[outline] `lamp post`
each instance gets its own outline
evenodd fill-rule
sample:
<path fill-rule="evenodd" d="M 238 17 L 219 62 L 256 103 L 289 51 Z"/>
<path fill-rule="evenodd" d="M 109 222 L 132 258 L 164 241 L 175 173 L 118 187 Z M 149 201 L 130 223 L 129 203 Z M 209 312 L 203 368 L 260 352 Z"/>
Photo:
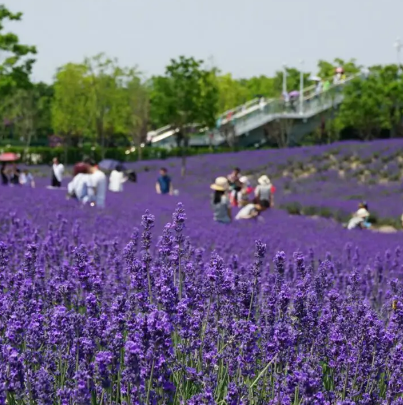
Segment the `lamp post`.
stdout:
<path fill-rule="evenodd" d="M 397 60 L 398 70 L 400 73 L 400 52 L 403 47 L 403 44 L 399 37 L 397 37 L 396 41 L 394 43 L 394 47 L 396 50 L 397 55 Z"/>
<path fill-rule="evenodd" d="M 300 64 L 301 62 L 300 77 L 300 112 L 301 116 L 303 113 L 303 109 L 304 93 L 303 94 L 304 86 L 304 76 L 303 72 L 304 60 L 301 59 Z"/>
<path fill-rule="evenodd" d="M 285 95 L 287 92 L 287 76 L 286 65 L 287 64 L 283 63 L 283 94 Z"/>

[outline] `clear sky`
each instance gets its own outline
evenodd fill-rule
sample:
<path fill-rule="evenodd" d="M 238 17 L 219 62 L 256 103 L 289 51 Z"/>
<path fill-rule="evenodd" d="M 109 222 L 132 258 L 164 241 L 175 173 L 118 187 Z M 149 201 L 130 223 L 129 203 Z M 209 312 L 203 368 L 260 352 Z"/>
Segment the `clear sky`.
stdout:
<path fill-rule="evenodd" d="M 363 65 L 394 63 L 397 55 L 392 45 L 398 35 L 403 36 L 403 0 L 152 0 L 5 0 L 5 5 L 13 11 L 21 11 L 25 14 L 22 22 L 10 24 L 6 27 L 19 35 L 22 42 L 38 46 L 38 59 L 34 71 L 34 80 L 51 81 L 57 67 L 69 62 L 81 62 L 84 57 L 104 52 L 111 57 L 117 57 L 123 66 L 138 66 L 146 75 L 163 74 L 165 66 L 171 58 L 183 55 L 210 60 L 224 72 L 230 72 L 236 77 L 248 77 L 261 74 L 272 75 L 283 63 L 297 67 L 303 58 L 306 71 L 314 70 L 319 59 L 332 60 L 337 56 L 344 59 L 355 58 Z"/>

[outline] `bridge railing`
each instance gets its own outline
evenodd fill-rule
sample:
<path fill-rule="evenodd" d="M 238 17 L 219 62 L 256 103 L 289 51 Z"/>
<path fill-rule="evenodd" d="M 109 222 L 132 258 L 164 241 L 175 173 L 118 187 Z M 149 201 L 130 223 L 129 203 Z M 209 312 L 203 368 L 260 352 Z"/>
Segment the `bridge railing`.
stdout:
<path fill-rule="evenodd" d="M 332 84 L 327 88 L 318 93 L 315 85 L 304 88 L 302 106 L 300 100 L 300 96 L 292 98 L 288 101 L 281 99 L 272 99 L 256 98 L 247 102 L 243 105 L 227 111 L 219 117 L 218 122 L 220 127 L 229 123 L 235 127 L 235 132 L 239 135 L 264 124 L 272 119 L 279 118 L 286 115 L 292 118 L 297 118 L 301 116 L 313 115 L 330 107 L 335 104 L 339 104 L 342 100 L 342 90 L 344 85 L 360 75 L 352 75 L 337 84 Z M 153 144 L 154 143 L 176 134 L 176 130 L 169 125 L 154 131 L 152 139 Z"/>

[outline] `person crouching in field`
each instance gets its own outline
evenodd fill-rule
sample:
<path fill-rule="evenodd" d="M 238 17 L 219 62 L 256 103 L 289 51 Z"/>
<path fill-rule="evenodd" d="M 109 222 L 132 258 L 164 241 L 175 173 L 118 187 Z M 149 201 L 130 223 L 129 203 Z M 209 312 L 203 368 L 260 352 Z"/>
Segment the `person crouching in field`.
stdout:
<path fill-rule="evenodd" d="M 247 205 L 240 210 L 236 216 L 235 220 L 250 219 L 257 218 L 260 214 L 260 213 L 264 211 L 270 207 L 270 203 L 266 200 L 262 200 L 260 203 L 254 204 L 252 203 Z"/>
<path fill-rule="evenodd" d="M 214 221 L 221 223 L 230 223 L 232 219 L 230 202 L 227 193 L 229 189 L 229 185 L 228 180 L 224 177 L 219 177 L 214 181 L 216 182 L 209 187 L 214 191 L 212 198 L 212 205 L 214 216 Z"/>
<path fill-rule="evenodd" d="M 348 230 L 359 228 L 363 229 L 368 228 L 372 225 L 368 222 L 370 214 L 369 212 L 367 203 L 363 202 L 359 204 L 358 209 L 353 215 L 348 224 L 347 227 Z"/>

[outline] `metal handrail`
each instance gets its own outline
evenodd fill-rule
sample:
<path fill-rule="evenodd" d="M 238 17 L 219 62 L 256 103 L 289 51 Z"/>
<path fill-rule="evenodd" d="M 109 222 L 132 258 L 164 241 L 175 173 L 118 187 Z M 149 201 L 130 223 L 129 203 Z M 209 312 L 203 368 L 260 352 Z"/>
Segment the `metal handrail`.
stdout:
<path fill-rule="evenodd" d="M 283 111 L 274 112 L 275 115 L 280 116 L 287 112 L 284 107 L 286 103 L 280 99 L 273 99 L 265 100 L 264 105 L 260 104 L 262 99 L 256 98 L 240 106 L 239 106 L 220 115 L 221 121 L 221 126 L 226 124 L 234 119 L 239 122 L 240 121 L 244 124 L 248 121 L 255 118 L 256 113 L 266 115 L 274 115 L 269 110 L 275 110 L 278 105 L 281 104 L 280 110 Z M 327 94 L 336 88 L 341 88 L 344 84 L 361 75 L 359 73 L 347 77 L 341 83 L 331 84 L 329 88 L 323 89 L 318 93 L 315 92 L 317 86 L 314 85 L 304 88 L 303 95 L 303 104 L 319 97 L 320 98 L 325 94 Z M 154 143 L 167 138 L 177 132 L 177 130 L 172 130 L 172 126 L 168 125 L 155 131 L 156 135 L 152 137 L 152 142 Z M 231 113 L 232 113 L 230 120 L 226 117 Z"/>

